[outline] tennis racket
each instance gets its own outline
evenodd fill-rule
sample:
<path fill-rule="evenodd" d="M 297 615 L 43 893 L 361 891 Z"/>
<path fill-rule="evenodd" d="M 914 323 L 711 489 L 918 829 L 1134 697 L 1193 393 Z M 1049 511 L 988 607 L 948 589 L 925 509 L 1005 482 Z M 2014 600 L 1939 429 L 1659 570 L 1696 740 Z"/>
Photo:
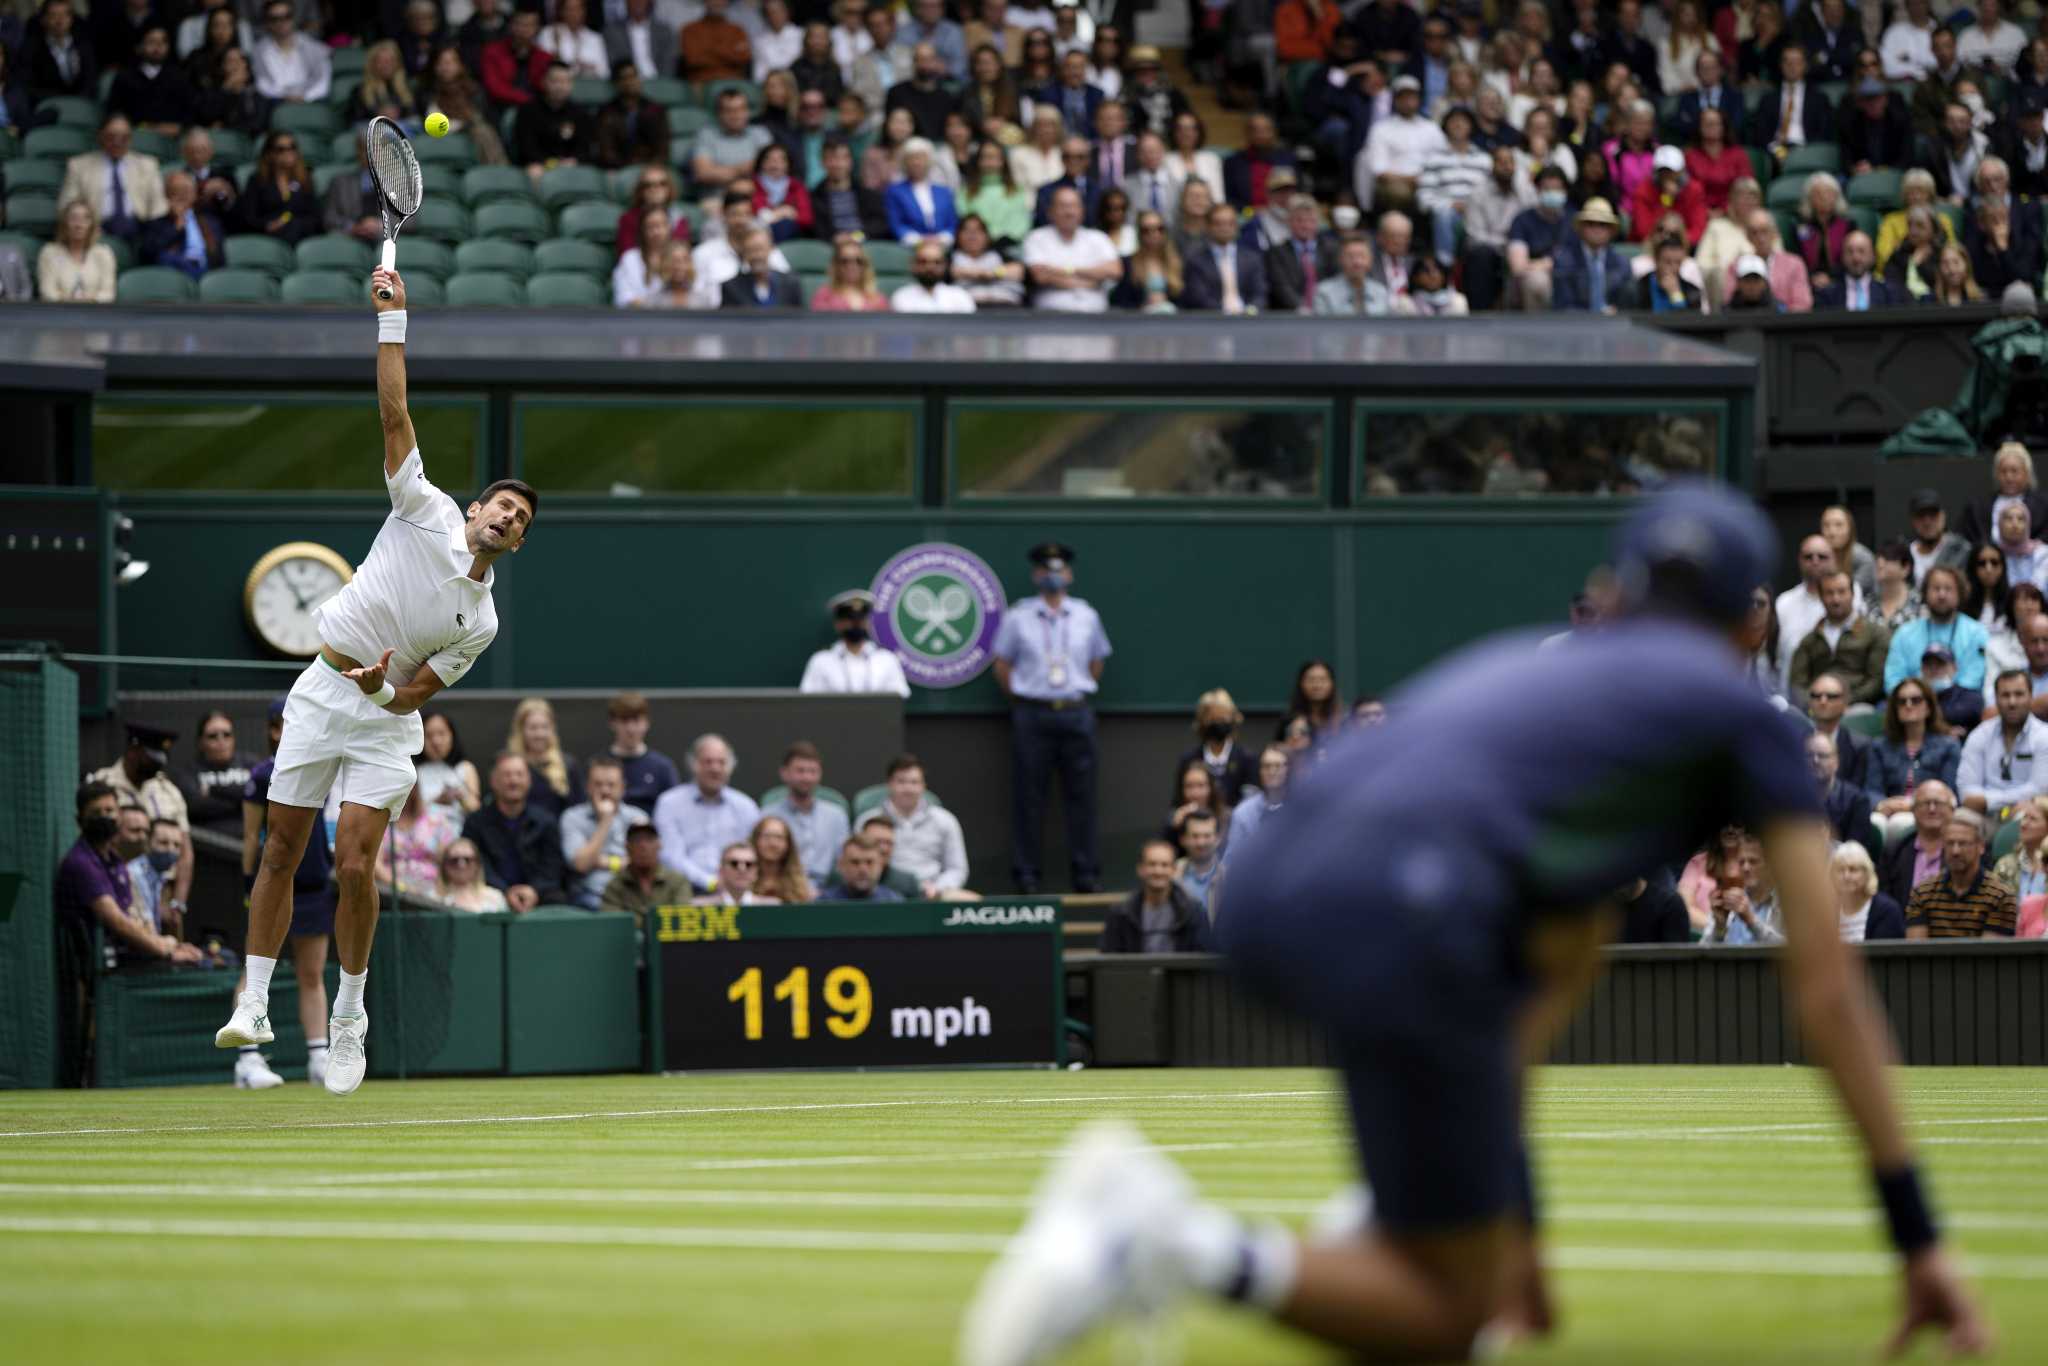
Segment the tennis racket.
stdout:
<path fill-rule="evenodd" d="M 365 133 L 368 165 L 379 198 L 383 235 L 381 265 L 386 272 L 395 269 L 395 239 L 400 229 L 421 207 L 423 192 L 422 175 L 413 149 L 397 123 L 387 117 L 372 118 Z M 388 289 L 379 288 L 379 297 L 387 300 L 393 297 Z"/>

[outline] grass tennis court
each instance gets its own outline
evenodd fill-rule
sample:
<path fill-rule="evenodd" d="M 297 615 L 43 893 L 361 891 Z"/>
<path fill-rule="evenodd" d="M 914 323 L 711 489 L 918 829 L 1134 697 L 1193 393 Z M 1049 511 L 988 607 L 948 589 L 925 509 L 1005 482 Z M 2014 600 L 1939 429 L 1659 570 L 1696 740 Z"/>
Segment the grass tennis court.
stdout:
<path fill-rule="evenodd" d="M 1328 1075 L 1300 1070 L 702 1076 L 369 1084 L 346 1104 L 301 1083 L 267 1094 L 210 1090 L 12 1093 L 0 1105 L 0 1316 L 9 1363 L 726 1363 L 949 1363 L 959 1310 L 991 1252 L 1015 1225 L 1046 1155 L 1078 1120 L 1115 1113 L 1134 1119 L 1226 1204 L 1298 1222 L 1350 1174 L 1341 1113 Z M 1867 1361 L 1889 1322 L 1895 1285 L 1859 1164 L 1816 1073 L 1788 1069 L 1601 1068 L 1544 1072 L 1535 1120 L 1564 1339 L 1517 1354 L 1532 1363 L 1845 1363 Z M 1916 1069 L 1898 1073 L 1934 1187 L 2002 1335 L 2004 1362 L 2048 1361 L 2048 1072 Z M 1285 1363 L 1332 1358 L 1247 1316 L 1199 1306 L 1184 1316 L 1188 1362 Z M 1077 1361 L 1111 1362 L 1116 1345 L 1099 1339 Z"/>

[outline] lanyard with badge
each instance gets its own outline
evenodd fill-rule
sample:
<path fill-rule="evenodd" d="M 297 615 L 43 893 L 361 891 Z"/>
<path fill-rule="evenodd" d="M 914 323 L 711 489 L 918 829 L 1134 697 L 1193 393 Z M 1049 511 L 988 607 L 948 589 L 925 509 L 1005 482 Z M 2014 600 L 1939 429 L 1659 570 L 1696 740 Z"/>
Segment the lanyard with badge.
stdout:
<path fill-rule="evenodd" d="M 1041 608 L 1041 624 L 1045 637 L 1045 648 L 1047 660 L 1047 686 L 1056 689 L 1063 688 L 1067 685 L 1068 669 L 1067 626 L 1065 608 L 1059 614 L 1059 638 L 1057 654 L 1054 649 L 1052 621 L 1045 615 L 1045 609 Z"/>

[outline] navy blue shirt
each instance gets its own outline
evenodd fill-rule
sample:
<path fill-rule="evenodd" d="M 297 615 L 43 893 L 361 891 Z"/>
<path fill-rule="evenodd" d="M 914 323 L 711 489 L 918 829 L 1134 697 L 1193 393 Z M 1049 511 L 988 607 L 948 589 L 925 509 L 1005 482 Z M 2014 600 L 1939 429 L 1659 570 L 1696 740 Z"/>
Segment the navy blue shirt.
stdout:
<path fill-rule="evenodd" d="M 640 756 L 628 758 L 608 749 L 602 753 L 618 761 L 622 767 L 625 784 L 624 802 L 651 813 L 657 799 L 662 793 L 679 784 L 680 778 L 676 765 L 666 756 L 648 748 Z"/>
<path fill-rule="evenodd" d="M 329 885 L 332 864 L 326 836 L 324 818 L 317 817 L 299 865 L 293 876 L 294 892 L 325 892 Z M 254 766 L 242 792 L 242 802 L 266 806 L 275 762 L 274 758 L 265 758 Z"/>
<path fill-rule="evenodd" d="M 1553 220 L 1534 208 L 1523 210 L 1511 223 L 1508 235 L 1509 242 L 1522 242 L 1528 249 L 1531 259 L 1543 259 L 1551 255 L 1561 237 L 1570 230 L 1574 214 L 1569 208 L 1562 211 L 1560 217 Z"/>
<path fill-rule="evenodd" d="M 1355 898 L 1388 867 L 1396 878 L 1409 875 L 1385 845 L 1411 831 L 1455 841 L 1456 857 L 1473 859 L 1478 882 L 1506 890 L 1523 908 L 1582 907 L 1650 870 L 1683 857 L 1732 817 L 1755 829 L 1782 815 L 1821 816 L 1816 788 L 1803 760 L 1800 734 L 1745 680 L 1728 639 L 1695 624 L 1643 619 L 1576 636 L 1565 647 L 1539 653 L 1537 633 L 1518 633 L 1479 644 L 1418 677 L 1389 701 L 1389 724 L 1350 732 L 1290 789 L 1288 801 L 1232 859 L 1233 887 L 1263 900 L 1286 896 Z"/>

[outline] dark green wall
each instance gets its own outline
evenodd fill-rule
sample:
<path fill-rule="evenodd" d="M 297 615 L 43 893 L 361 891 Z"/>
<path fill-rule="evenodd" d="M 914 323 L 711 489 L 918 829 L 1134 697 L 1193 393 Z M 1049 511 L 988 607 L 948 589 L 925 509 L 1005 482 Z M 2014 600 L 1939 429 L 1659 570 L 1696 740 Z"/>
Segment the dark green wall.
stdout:
<path fill-rule="evenodd" d="M 1026 547 L 1052 537 L 1077 547 L 1077 592 L 1100 610 L 1116 650 L 1100 698 L 1105 711 L 1185 711 L 1207 687 L 1228 686 L 1248 710 L 1283 706 L 1298 662 L 1315 655 L 1335 663 L 1345 692 L 1384 688 L 1445 651 L 1498 627 L 1562 619 L 1565 603 L 1600 556 L 1619 504 L 1473 501 L 1286 513 L 1156 510 L 1009 512 L 717 509 L 559 501 L 544 507 L 528 546 L 498 569 L 499 638 L 473 678 L 484 687 L 792 687 L 809 653 L 830 640 L 823 604 L 832 593 L 867 582 L 890 554 L 924 540 L 949 540 L 977 552 L 998 571 L 1012 597 L 1028 592 Z M 194 499 L 127 495 L 119 503 L 137 526 L 130 550 L 153 567 L 144 579 L 119 591 L 119 651 L 149 656 L 260 657 L 240 615 L 243 580 L 260 554 L 287 540 L 316 540 L 359 562 L 383 518 L 382 500 Z M 991 679 L 961 689 L 913 696 L 911 712 L 986 711 L 999 707 Z"/>

